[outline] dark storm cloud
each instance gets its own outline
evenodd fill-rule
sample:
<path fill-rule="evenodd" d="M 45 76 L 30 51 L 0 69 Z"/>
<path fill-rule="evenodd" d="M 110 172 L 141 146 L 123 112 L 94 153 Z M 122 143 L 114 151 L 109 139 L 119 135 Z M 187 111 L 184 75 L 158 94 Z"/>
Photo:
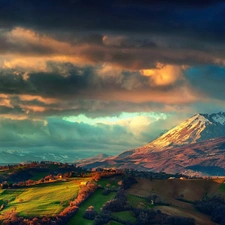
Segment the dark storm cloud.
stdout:
<path fill-rule="evenodd" d="M 89 63 L 101 63 L 108 62 L 124 68 L 135 69 L 154 68 L 157 62 L 168 64 L 173 64 L 194 66 L 201 64 L 217 64 L 224 63 L 225 53 L 225 32 L 224 25 L 225 3 L 221 1 L 119 1 L 112 0 L 110 1 L 90 1 L 85 0 L 75 1 L 50 0 L 46 1 L 11 0 L 9 1 L 1 1 L 0 8 L 0 52 L 2 54 L 19 54 L 19 56 L 61 56 L 78 57 Z M 32 32 L 28 34 L 27 28 Z"/>
<path fill-rule="evenodd" d="M 15 114 L 17 114 L 24 113 L 22 109 L 19 107 L 12 107 L 14 108 L 10 107 L 2 106 L 0 104 L 0 117 L 2 113 L 3 114 L 12 114 L 10 113 Z"/>
<path fill-rule="evenodd" d="M 10 1 L 1 1 L 0 10 L 0 19 L 2 27 L 9 27 L 20 26 L 43 30 L 54 29 L 68 31 L 94 31 L 98 30 L 114 32 L 143 32 L 176 33 L 182 35 L 199 35 L 206 34 L 205 38 L 209 38 L 212 31 L 214 32 L 214 38 L 219 34 L 224 36 L 224 29 L 217 24 L 223 19 L 224 6 L 222 1 L 168 1 L 142 1 L 109 1 L 95 0 L 97 1 L 85 0 L 76 1 L 68 0 L 55 0 L 57 1 L 49 0 L 44 2 L 36 0 L 29 1 L 23 0 L 12 0 Z"/>
<path fill-rule="evenodd" d="M 50 72 L 33 72 L 29 73 L 29 78 L 26 80 L 23 79 L 23 74 L 26 73 L 20 70 L 6 69 L 1 70 L 0 81 L 0 93 L 9 94 L 33 94 L 40 95 L 46 97 L 58 97 L 62 98 L 77 97 L 81 96 L 85 97 L 94 98 L 105 91 L 119 91 L 137 89 L 149 89 L 149 77 L 140 76 L 140 74 L 136 72 L 125 71 L 119 76 L 111 77 L 113 76 L 105 77 L 98 76 L 98 75 L 94 67 L 89 66 L 85 67 L 77 67 L 69 63 L 63 64 L 58 64 L 51 62 L 48 63 L 48 68 Z M 139 87 L 135 88 L 135 81 L 139 82 Z M 166 89 L 174 87 L 165 87 Z M 153 90 L 156 87 L 152 87 Z"/>
<path fill-rule="evenodd" d="M 30 43 L 25 45 L 21 45 L 21 43 L 11 43 L 7 41 L 7 37 L 1 36 L 1 32 L 0 34 L 0 54 L 15 53 L 19 53 L 25 55 L 27 54 L 28 55 L 49 55 L 54 53 L 55 51 L 51 48 L 47 46 L 42 46 L 39 44 L 34 44 Z M 2 34 L 4 33 L 3 31 Z"/>
<path fill-rule="evenodd" d="M 139 71 L 117 70 L 111 72 L 111 66 L 109 72 L 102 66 L 75 66 L 70 63 L 56 63 L 51 61 L 47 63 L 47 72 L 29 72 L 28 74 L 24 68 L 6 69 L 1 69 L 0 74 L 0 106 L 4 107 L 0 114 L 10 114 L 30 116 L 73 115 L 84 113 L 91 117 L 117 114 L 122 111 L 130 112 L 141 111 L 161 110 L 165 111 L 169 110 L 165 104 L 171 104 L 171 110 L 176 110 L 176 104 L 185 104 L 196 100 L 192 96 L 189 97 L 185 92 L 185 99 L 180 92 L 185 87 L 189 93 L 186 81 L 181 78 L 177 77 L 168 84 L 168 77 L 165 84 L 156 85 L 154 78 L 147 76 L 143 76 Z M 25 72 L 28 77 L 24 77 Z M 164 82 L 160 80 L 156 82 Z"/>
<path fill-rule="evenodd" d="M 79 112 L 79 109 L 88 111 L 88 107 L 81 108 L 83 103 L 73 106 L 73 101 L 84 100 L 95 101 L 126 102 L 130 103 L 134 98 L 136 102 L 162 102 L 163 95 L 169 95 L 177 89 L 188 88 L 183 78 L 164 85 L 155 85 L 152 77 L 141 76 L 140 69 L 155 69 L 158 62 L 163 64 L 195 66 L 205 64 L 223 64 L 225 56 L 225 35 L 223 23 L 225 8 L 223 1 L 119 1 L 56 0 L 40 1 L 34 0 L 30 1 L 26 0 L 1 0 L 0 5 L 0 52 L 2 56 L 2 61 L 8 62 L 10 69 L 1 69 L 0 80 L 0 93 L 11 95 L 37 95 L 45 98 L 68 99 L 67 105 L 56 102 L 49 104 L 37 100 L 26 102 L 27 109 L 37 105 L 36 112 L 40 112 L 45 109 L 50 113 L 59 110 L 64 110 L 69 113 L 73 110 Z M 20 59 L 26 60 L 27 55 L 36 57 L 31 58 L 34 62 L 46 57 L 47 71 L 35 69 L 27 71 L 17 67 L 9 60 Z M 106 62 L 124 68 L 118 76 L 99 75 L 96 67 Z M 47 62 L 52 56 L 69 57 L 68 61 L 76 57 L 82 61 L 96 66 L 75 67 L 72 63 Z M 25 102 L 10 98 L 13 106 L 19 103 L 18 107 L 22 109 Z M 191 85 L 202 93 L 207 85 L 203 83 L 201 87 L 196 87 L 195 82 L 190 81 Z M 13 110 L 9 103 L 0 103 L 9 109 Z M 211 93 L 208 88 L 207 94 L 214 97 L 213 87 Z M 171 103 L 180 103 L 171 96 Z M 160 92 L 160 99 L 156 96 Z M 222 98 L 219 94 L 215 98 Z M 141 99 L 146 96 L 150 98 Z M 8 59 L 9 54 L 12 58 Z M 27 72 L 26 79 L 24 77 Z M 139 93 L 139 97 L 135 98 Z"/>
<path fill-rule="evenodd" d="M 0 122 L 1 128 L 0 133 L 1 149 L 3 146 L 5 150 L 16 148 L 29 150 L 27 149 L 34 147 L 40 151 L 44 150 L 45 151 L 54 150 L 53 148 L 60 150 L 62 154 L 68 151 L 74 151 L 74 154 L 81 149 L 86 150 L 93 149 L 91 150 L 98 149 L 115 153 L 119 151 L 124 150 L 133 146 L 138 146 L 141 142 L 123 127 L 118 125 L 113 126 L 100 124 L 97 127 L 82 123 L 73 123 L 57 118 L 50 118 L 45 121 L 21 120 L 1 119 Z M 132 136 L 132 141 L 128 139 Z"/>

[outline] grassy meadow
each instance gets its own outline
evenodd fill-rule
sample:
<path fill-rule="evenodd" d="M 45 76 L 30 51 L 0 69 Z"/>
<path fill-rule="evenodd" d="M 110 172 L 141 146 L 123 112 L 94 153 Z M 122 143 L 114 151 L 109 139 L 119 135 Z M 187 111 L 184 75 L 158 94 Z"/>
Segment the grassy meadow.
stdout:
<path fill-rule="evenodd" d="M 130 222 L 135 222 L 136 220 L 134 213 L 131 211 L 123 211 L 121 212 L 114 212 L 113 215 L 114 216 L 119 218 L 125 221 L 128 220 L 132 221 Z"/>
<path fill-rule="evenodd" d="M 70 200 L 73 200 L 76 196 L 79 190 L 81 181 L 87 181 L 91 178 L 75 178 L 68 181 L 57 182 L 37 185 L 36 186 L 17 189 L 0 190 L 0 198 L 2 202 L 8 202 L 8 206 L 3 210 L 2 209 L 1 213 L 2 214 L 8 211 L 15 210 L 20 215 L 26 217 L 52 215 L 56 215 L 61 211 L 68 205 Z M 0 220 L 1 216 L 0 214 Z"/>
<path fill-rule="evenodd" d="M 92 225 L 93 223 L 93 221 L 83 218 L 83 215 L 86 210 L 89 206 L 94 206 L 95 210 L 99 213 L 102 206 L 103 205 L 108 201 L 114 198 L 116 193 L 115 192 L 111 192 L 111 193 L 107 195 L 103 195 L 102 192 L 104 190 L 99 189 L 88 199 L 79 207 L 79 210 L 73 218 L 69 221 L 68 225 L 74 225 L 72 224 L 83 225 Z"/>

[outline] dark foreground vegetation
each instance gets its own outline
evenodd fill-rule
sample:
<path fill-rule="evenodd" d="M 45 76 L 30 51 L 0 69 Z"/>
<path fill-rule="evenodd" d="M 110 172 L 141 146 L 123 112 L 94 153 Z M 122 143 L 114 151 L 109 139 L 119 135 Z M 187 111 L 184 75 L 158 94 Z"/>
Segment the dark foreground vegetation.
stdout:
<path fill-rule="evenodd" d="M 225 225 L 225 199 L 222 197 L 217 195 L 215 196 L 210 196 L 212 197 L 207 196 L 201 200 L 196 202 L 196 209 L 203 213 L 204 213 L 211 216 L 212 221 L 213 221 L 220 224 L 221 225 Z"/>

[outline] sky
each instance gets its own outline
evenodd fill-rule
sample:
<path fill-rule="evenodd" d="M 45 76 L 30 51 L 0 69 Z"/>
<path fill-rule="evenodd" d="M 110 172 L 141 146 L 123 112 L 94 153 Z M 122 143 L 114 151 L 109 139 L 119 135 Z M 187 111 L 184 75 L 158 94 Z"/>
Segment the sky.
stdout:
<path fill-rule="evenodd" d="M 217 0 L 156 0 L 44 0 L 0 0 L 0 151 L 11 150 L 44 152 L 48 151 L 67 152 L 85 152 L 89 154 L 107 153 L 114 154 L 146 144 L 185 119 L 197 113 L 211 113 L 225 110 L 225 2 Z"/>

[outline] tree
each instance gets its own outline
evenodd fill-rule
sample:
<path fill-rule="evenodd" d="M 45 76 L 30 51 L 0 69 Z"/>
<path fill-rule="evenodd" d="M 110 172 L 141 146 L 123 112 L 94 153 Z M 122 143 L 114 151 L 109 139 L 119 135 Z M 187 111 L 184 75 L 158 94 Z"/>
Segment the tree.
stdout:
<path fill-rule="evenodd" d="M 97 215 L 98 215 L 97 210 L 96 212 L 93 206 L 89 206 L 86 210 L 83 216 L 85 218 L 90 220 L 94 220 Z"/>

